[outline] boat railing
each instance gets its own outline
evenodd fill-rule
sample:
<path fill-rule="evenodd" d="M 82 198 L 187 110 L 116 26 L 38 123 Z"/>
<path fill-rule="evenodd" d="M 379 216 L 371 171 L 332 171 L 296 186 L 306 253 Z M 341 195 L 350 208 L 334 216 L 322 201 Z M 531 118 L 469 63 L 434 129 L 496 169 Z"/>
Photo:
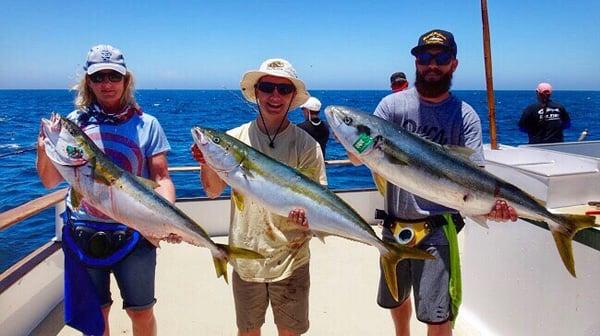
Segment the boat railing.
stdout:
<path fill-rule="evenodd" d="M 63 202 L 67 192 L 67 188 L 62 188 L 13 208 L 0 213 L 0 232 L 41 212 L 54 206 L 55 210 L 55 238 L 45 244 L 34 251 L 0 274 L 0 295 L 8 288 L 53 253 L 61 247 L 62 220 L 59 215 L 64 211 L 65 205 Z M 174 173 L 200 171 L 202 169 L 198 166 L 178 166 L 176 167 L 170 167 L 169 171 Z M 350 160 L 326 160 L 326 166 L 351 165 Z"/>

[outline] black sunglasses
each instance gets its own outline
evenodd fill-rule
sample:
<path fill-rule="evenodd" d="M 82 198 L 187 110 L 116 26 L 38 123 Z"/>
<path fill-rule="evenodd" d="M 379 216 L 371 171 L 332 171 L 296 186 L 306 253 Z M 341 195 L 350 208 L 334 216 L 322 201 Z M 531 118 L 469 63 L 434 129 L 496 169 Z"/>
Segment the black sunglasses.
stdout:
<path fill-rule="evenodd" d="M 447 65 L 451 62 L 453 58 L 453 53 L 445 51 L 436 54 L 426 53 L 428 52 L 421 53 L 416 55 L 416 59 L 418 64 L 423 65 L 430 65 L 432 60 L 435 60 L 437 65 L 443 66 Z"/>
<path fill-rule="evenodd" d="M 90 76 L 90 80 L 95 83 L 100 83 L 104 82 L 107 77 L 109 81 L 115 83 L 122 81 L 124 77 L 123 75 L 117 72 L 113 71 L 107 73 L 96 72 L 96 73 L 89 75 Z"/>
<path fill-rule="evenodd" d="M 261 82 L 256 85 L 257 89 L 262 92 L 267 93 L 273 93 L 276 88 L 280 95 L 288 95 L 295 91 L 295 87 L 293 84 L 283 83 L 275 84 L 277 83 L 267 82 Z"/>

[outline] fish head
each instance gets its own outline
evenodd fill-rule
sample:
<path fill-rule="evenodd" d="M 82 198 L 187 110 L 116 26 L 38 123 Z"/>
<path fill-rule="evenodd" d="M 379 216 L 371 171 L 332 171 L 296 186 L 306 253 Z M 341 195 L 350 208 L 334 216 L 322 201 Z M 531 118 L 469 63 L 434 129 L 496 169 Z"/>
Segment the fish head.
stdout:
<path fill-rule="evenodd" d="M 239 165 L 243 161 L 244 155 L 240 148 L 232 137 L 226 134 L 213 129 L 201 127 L 193 127 L 191 131 L 194 141 L 202 153 L 208 165 L 216 171 L 229 172 Z"/>
<path fill-rule="evenodd" d="M 334 134 L 336 139 L 344 146 L 347 151 L 356 155 L 360 155 L 369 152 L 377 143 L 378 135 L 375 128 L 373 128 L 369 118 L 370 116 L 365 113 L 348 107 L 340 106 L 328 106 L 325 110 L 325 114 L 330 127 Z"/>
<path fill-rule="evenodd" d="M 64 166 L 80 166 L 85 164 L 90 160 L 81 144 L 80 138 L 77 136 L 83 133 L 75 123 L 53 112 L 50 119 L 42 119 L 42 131 L 45 136 L 44 142 L 46 153 L 51 160 L 57 164 Z"/>

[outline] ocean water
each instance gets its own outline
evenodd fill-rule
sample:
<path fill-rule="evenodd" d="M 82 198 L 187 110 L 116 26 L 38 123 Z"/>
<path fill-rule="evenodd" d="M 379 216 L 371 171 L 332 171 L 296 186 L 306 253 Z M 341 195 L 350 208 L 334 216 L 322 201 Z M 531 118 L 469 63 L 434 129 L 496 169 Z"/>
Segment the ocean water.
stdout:
<path fill-rule="evenodd" d="M 39 129 L 40 119 L 49 116 L 52 110 L 64 115 L 72 111 L 74 92 L 65 90 L 0 90 L 0 213 L 8 210 L 51 191 L 45 189 L 38 180 L 35 168 L 35 155 L 34 146 Z M 255 118 L 256 114 L 251 105 L 243 100 L 239 91 L 213 90 L 138 90 L 137 98 L 144 111 L 158 117 L 173 148 L 168 157 L 170 166 L 196 166 L 188 151 L 192 141 L 190 130 L 191 125 L 202 125 L 224 130 L 234 127 Z M 21 258 L 54 237 L 53 207 L 0 233 L 0 272 L 5 270 Z M 572 127 L 565 132 L 565 141 L 576 141 L 583 128 L 589 130 L 588 140 L 600 140 L 600 91 L 556 91 L 552 97 L 566 106 L 572 118 Z M 533 91 L 496 91 L 495 96 L 498 143 L 515 145 L 527 142 L 527 135 L 518 131 L 517 122 L 523 108 L 535 99 Z M 385 91 L 311 91 L 312 95 L 319 98 L 325 106 L 333 104 L 344 105 L 372 112 L 378 103 L 389 92 Z M 336 189 L 373 187 L 370 172 L 364 167 L 329 167 L 327 171 L 330 187 Z M 490 142 L 486 91 L 453 91 L 456 95 L 472 105 L 481 117 L 485 144 Z M 178 197 L 204 196 L 196 172 L 173 174 Z M 340 144 L 331 138 L 327 148 L 326 159 L 343 159 L 347 156 Z M 302 120 L 301 111 L 290 111 L 290 118 L 296 123 Z"/>

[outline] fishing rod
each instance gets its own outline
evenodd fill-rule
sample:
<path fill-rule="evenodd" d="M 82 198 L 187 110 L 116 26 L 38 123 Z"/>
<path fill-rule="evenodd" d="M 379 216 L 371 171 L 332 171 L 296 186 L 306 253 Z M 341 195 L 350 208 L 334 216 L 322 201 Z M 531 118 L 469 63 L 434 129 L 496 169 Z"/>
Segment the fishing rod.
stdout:
<path fill-rule="evenodd" d="M 32 146 L 20 149 L 12 152 L 0 154 L 0 158 L 2 158 L 10 156 L 17 155 L 36 150 L 36 146 L 34 145 L 32 145 Z"/>
<path fill-rule="evenodd" d="M 242 101 L 244 104 L 248 106 L 257 113 L 260 113 L 257 108 L 257 105 L 251 103 L 244 99 L 240 96 L 232 92 L 234 90 L 229 90 L 226 86 L 222 86 L 223 89 L 227 92 L 232 95 L 237 99 Z"/>

